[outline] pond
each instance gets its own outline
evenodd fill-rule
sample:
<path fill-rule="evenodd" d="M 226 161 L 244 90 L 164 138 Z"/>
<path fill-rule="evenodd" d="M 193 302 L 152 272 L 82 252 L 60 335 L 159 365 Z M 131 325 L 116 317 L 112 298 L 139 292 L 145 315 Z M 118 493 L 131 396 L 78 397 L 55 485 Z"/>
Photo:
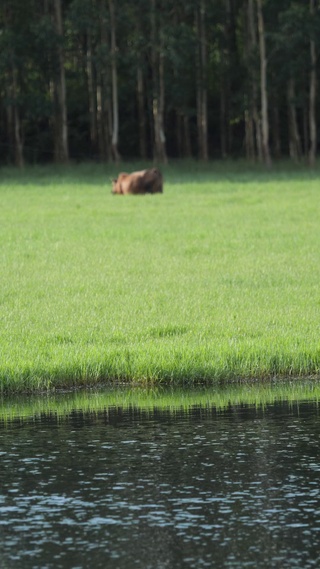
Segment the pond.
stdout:
<path fill-rule="evenodd" d="M 74 408 L 64 415 L 48 412 L 0 421 L 0 560 L 2 569 L 96 568 L 123 569 L 134 567 L 141 569 L 224 567 L 231 568 L 307 568 L 320 566 L 320 475 L 319 444 L 320 426 L 318 401 L 275 401 L 265 405 L 229 404 L 222 408 L 212 405 L 146 407 L 111 405 L 88 411 Z"/>

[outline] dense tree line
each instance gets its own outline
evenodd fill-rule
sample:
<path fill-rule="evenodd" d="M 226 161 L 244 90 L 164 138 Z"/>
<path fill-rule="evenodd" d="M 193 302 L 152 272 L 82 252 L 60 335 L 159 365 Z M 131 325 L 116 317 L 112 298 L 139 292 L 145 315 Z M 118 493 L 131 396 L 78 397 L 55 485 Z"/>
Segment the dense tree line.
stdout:
<path fill-rule="evenodd" d="M 0 0 L 0 133 L 1 163 L 14 163 L 20 166 L 25 162 L 84 160 L 117 161 L 121 158 L 152 158 L 158 162 L 166 162 L 169 157 L 196 157 L 204 160 L 215 157 L 245 156 L 251 160 L 260 160 L 270 165 L 273 159 L 288 155 L 295 161 L 307 158 L 310 164 L 314 163 L 317 150 L 317 117 L 320 113 L 317 91 L 318 55 L 320 48 L 320 22 L 318 0 L 181 0 Z"/>

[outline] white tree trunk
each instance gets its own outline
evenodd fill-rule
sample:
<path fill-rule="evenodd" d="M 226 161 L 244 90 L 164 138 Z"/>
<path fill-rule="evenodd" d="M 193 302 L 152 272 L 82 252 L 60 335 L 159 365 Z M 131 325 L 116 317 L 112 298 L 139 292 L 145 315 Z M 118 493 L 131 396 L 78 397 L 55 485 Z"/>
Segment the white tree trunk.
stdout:
<path fill-rule="evenodd" d="M 167 157 L 165 145 L 164 116 L 164 61 L 162 39 L 159 40 L 159 30 L 157 30 L 156 7 L 156 0 L 151 0 L 151 31 L 152 53 L 153 92 L 153 101 L 152 105 L 153 113 L 154 141 L 154 160 L 164 163 L 167 163 Z"/>
<path fill-rule="evenodd" d="M 112 92 L 112 116 L 113 120 L 112 137 L 111 144 L 113 161 L 119 162 L 120 156 L 118 151 L 119 125 L 118 93 L 117 64 L 116 57 L 117 57 L 116 34 L 116 20 L 115 15 L 114 0 L 109 0 L 110 25 L 111 27 L 111 70 Z"/>

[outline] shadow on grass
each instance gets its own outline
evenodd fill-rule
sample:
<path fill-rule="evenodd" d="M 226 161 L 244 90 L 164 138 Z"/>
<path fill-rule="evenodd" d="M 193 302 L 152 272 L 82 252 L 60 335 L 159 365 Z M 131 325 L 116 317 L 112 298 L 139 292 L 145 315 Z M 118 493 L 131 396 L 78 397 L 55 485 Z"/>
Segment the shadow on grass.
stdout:
<path fill-rule="evenodd" d="M 289 179 L 300 180 L 318 180 L 320 176 L 320 162 L 315 168 L 311 169 L 304 163 L 294 164 L 287 160 L 275 162 L 269 171 L 262 164 L 251 164 L 244 160 L 221 160 L 204 162 L 195 160 L 173 160 L 167 165 L 159 166 L 164 175 L 165 182 L 172 184 L 191 183 L 205 183 L 227 181 L 231 183 L 244 183 L 284 181 Z M 27 166 L 22 169 L 7 166 L 0 168 L 0 184 L 14 184 L 39 186 L 57 184 L 75 184 L 106 185 L 111 187 L 111 179 L 117 176 L 119 172 L 136 170 L 154 167 L 154 163 L 150 161 L 140 162 L 122 162 L 118 165 L 87 162 L 78 164 L 74 163 L 67 165 L 45 165 Z"/>

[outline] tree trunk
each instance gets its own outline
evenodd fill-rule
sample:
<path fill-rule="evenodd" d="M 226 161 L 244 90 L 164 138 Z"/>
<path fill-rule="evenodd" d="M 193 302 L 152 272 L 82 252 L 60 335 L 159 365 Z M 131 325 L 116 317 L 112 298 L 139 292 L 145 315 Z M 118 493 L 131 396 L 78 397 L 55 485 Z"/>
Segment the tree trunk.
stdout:
<path fill-rule="evenodd" d="M 183 115 L 181 111 L 177 110 L 176 109 L 175 116 L 175 134 L 177 149 L 177 155 L 180 159 L 184 154 L 183 129 Z"/>
<path fill-rule="evenodd" d="M 97 129 L 99 152 L 100 159 L 103 161 L 112 161 L 112 156 L 110 140 L 110 135 L 112 120 L 112 111 L 110 103 L 105 94 L 106 89 L 105 82 L 105 78 L 100 71 L 97 74 Z"/>
<path fill-rule="evenodd" d="M 207 121 L 207 55 L 206 40 L 205 17 L 206 10 L 205 7 L 205 0 L 200 0 L 199 4 L 196 8 L 196 12 L 195 17 L 196 21 L 197 39 L 198 46 L 197 53 L 197 68 L 196 72 L 197 80 L 197 125 L 198 135 L 199 157 L 204 160 L 208 160 Z"/>
<path fill-rule="evenodd" d="M 223 76 L 225 71 L 223 69 L 222 73 L 220 89 L 220 142 L 221 156 L 223 159 L 227 157 L 227 128 L 226 107 L 227 107 L 226 102 L 226 98 L 225 81 Z"/>
<path fill-rule="evenodd" d="M 308 127 L 309 123 L 309 116 L 308 101 L 306 100 L 304 101 L 303 110 L 303 153 L 307 160 L 308 159 L 309 141 L 309 131 Z"/>
<path fill-rule="evenodd" d="M 5 91 L 5 99 L 7 100 L 7 104 L 5 105 L 6 119 L 6 141 L 8 149 L 7 152 L 7 159 L 9 163 L 12 163 L 12 150 L 14 147 L 14 128 L 13 113 L 12 98 L 13 100 L 12 91 L 12 80 L 10 77 L 8 72 L 5 83 L 3 87 Z M 3 11 L 3 20 L 4 26 L 9 27 L 9 15 L 5 5 Z M 13 62 L 11 62 L 11 73 L 12 71 Z"/>
<path fill-rule="evenodd" d="M 185 113 L 183 116 L 183 124 L 184 144 L 184 151 L 183 155 L 189 159 L 192 155 L 192 151 L 191 142 L 190 131 L 189 118 Z"/>
<path fill-rule="evenodd" d="M 15 146 L 14 139 L 14 124 L 13 107 L 12 103 L 6 105 L 6 125 L 7 129 L 8 149 L 8 159 L 9 163 L 13 163 L 13 150 Z M 6 96 L 7 100 L 13 100 L 12 89 L 12 85 L 7 85 L 6 92 Z"/>
<path fill-rule="evenodd" d="M 97 79 L 97 91 L 96 95 L 97 101 L 97 132 L 98 140 L 99 156 L 102 161 L 106 158 L 106 154 L 104 142 L 103 124 L 102 103 L 102 81 L 101 74 L 102 73 L 98 72 Z"/>
<path fill-rule="evenodd" d="M 146 127 L 145 104 L 145 94 L 143 74 L 141 65 L 138 62 L 137 73 L 137 94 L 138 110 L 139 132 L 139 139 L 140 157 L 146 160 L 147 156 L 147 144 Z"/>
<path fill-rule="evenodd" d="M 183 111 L 185 110 L 181 109 L 176 111 L 176 128 L 175 126 L 176 133 L 177 149 L 177 153 L 179 158 L 192 158 L 192 152 L 190 135 L 190 131 L 189 118 L 187 114 Z"/>
<path fill-rule="evenodd" d="M 258 96 L 258 84 L 257 78 L 254 72 L 253 73 L 250 68 L 250 81 L 252 90 L 251 95 L 250 107 L 255 129 L 255 136 L 256 146 L 258 157 L 259 162 L 262 162 L 262 139 L 261 126 L 260 115 L 259 115 L 257 102 Z M 254 0 L 248 0 L 248 35 L 250 39 L 250 52 L 254 54 L 257 48 L 256 25 L 255 21 Z"/>
<path fill-rule="evenodd" d="M 232 87 L 234 63 L 237 53 L 235 37 L 234 6 L 233 0 L 223 0 L 224 8 L 223 43 L 221 56 L 220 73 L 220 142 L 222 158 L 226 158 L 232 150 L 233 136 L 233 127 L 231 119 L 232 97 Z"/>
<path fill-rule="evenodd" d="M 298 126 L 295 103 L 295 83 L 293 78 L 290 78 L 288 82 L 287 91 L 288 109 L 289 131 L 289 153 L 291 158 L 296 162 L 300 160 L 302 155 L 301 143 Z"/>
<path fill-rule="evenodd" d="M 69 158 L 68 147 L 67 122 L 66 91 L 64 61 L 64 53 L 62 45 L 60 44 L 57 51 L 58 61 L 58 74 L 54 80 L 55 115 L 54 119 L 55 131 L 55 160 L 62 163 L 67 162 Z M 61 0 L 54 0 L 55 28 L 60 41 L 62 41 L 63 35 Z"/>
<path fill-rule="evenodd" d="M 309 123 L 310 137 L 309 160 L 309 164 L 312 168 L 315 164 L 316 154 L 317 141 L 316 122 L 316 82 L 317 78 L 316 73 L 316 48 L 312 33 L 310 41 L 310 52 L 311 62 L 310 81 L 309 104 Z M 315 14 L 315 0 L 310 0 L 310 13 L 312 19 Z"/>
<path fill-rule="evenodd" d="M 280 135 L 279 112 L 279 108 L 276 100 L 274 100 L 272 107 L 272 126 L 273 140 L 273 144 L 274 156 L 278 159 L 282 158 L 281 157 L 281 139 Z"/>
<path fill-rule="evenodd" d="M 202 158 L 205 160 L 208 160 L 208 147 L 207 124 L 207 58 L 206 38 L 205 19 L 205 0 L 200 0 L 200 16 L 201 38 L 201 59 L 202 81 L 202 102 L 201 113 L 202 129 L 201 127 L 202 135 L 202 148 L 203 154 Z"/>
<path fill-rule="evenodd" d="M 88 92 L 89 104 L 90 126 L 90 139 L 93 151 L 96 152 L 98 147 L 97 120 L 97 106 L 96 91 L 94 69 L 93 63 L 92 42 L 91 33 L 88 28 L 87 35 L 87 47 L 86 68 L 87 76 Z"/>
<path fill-rule="evenodd" d="M 245 142 L 246 158 L 254 163 L 255 157 L 255 150 L 254 129 L 253 106 L 252 81 L 251 64 L 250 57 L 251 59 L 252 41 L 250 35 L 249 3 L 247 2 L 244 14 L 244 52 L 248 75 L 247 105 L 244 111 L 245 133 Z"/>
<path fill-rule="evenodd" d="M 98 5 L 100 10 L 99 16 L 100 28 L 100 34 L 101 60 L 97 70 L 96 86 L 97 92 L 96 96 L 97 100 L 97 129 L 99 149 L 99 156 L 102 161 L 112 161 L 113 158 L 111 149 L 112 127 L 112 111 L 110 102 L 109 89 L 110 82 L 109 71 L 109 61 L 105 54 L 108 53 L 109 44 L 108 40 L 107 25 L 105 10 L 105 4 L 104 0 L 100 0 Z"/>
<path fill-rule="evenodd" d="M 57 52 L 58 64 L 58 73 L 54 80 L 55 115 L 54 119 L 55 131 L 55 160 L 60 163 L 67 162 L 69 158 L 68 143 L 67 117 L 66 88 L 64 62 L 64 52 L 62 44 L 63 36 L 62 14 L 61 5 L 61 0 L 54 0 L 54 17 L 56 32 L 59 38 L 59 44 Z"/>
<path fill-rule="evenodd" d="M 113 126 L 112 131 L 111 147 L 113 160 L 116 162 L 120 162 L 120 156 L 118 150 L 119 126 L 118 94 L 117 65 L 116 56 L 117 58 L 116 33 L 116 20 L 115 15 L 114 0 L 109 0 L 110 25 L 111 27 L 111 69 L 112 91 L 112 122 Z"/>
<path fill-rule="evenodd" d="M 246 154 L 246 158 L 251 161 L 254 161 L 255 157 L 254 134 L 254 126 L 252 114 L 248 109 L 245 112 L 245 142 Z"/>
<path fill-rule="evenodd" d="M 202 98 L 201 75 L 200 63 L 199 50 L 199 44 L 197 45 L 196 62 L 196 102 L 197 124 L 197 153 L 199 158 L 203 157 L 202 156 L 202 136 L 201 127 L 202 123 L 201 118 L 201 109 L 202 107 L 201 102 Z M 199 26 L 198 9 L 196 8 L 195 18 L 196 22 L 196 28 L 198 35 L 200 34 L 199 30 Z"/>
<path fill-rule="evenodd" d="M 158 116 L 159 124 L 159 147 L 161 150 L 161 162 L 167 163 L 167 158 L 165 146 L 164 121 L 164 110 L 165 92 L 164 69 L 164 59 L 163 42 L 161 38 L 160 45 L 159 68 L 159 118 Z"/>
<path fill-rule="evenodd" d="M 18 85 L 18 72 L 15 57 L 16 57 L 13 44 L 9 45 L 9 56 L 7 73 L 2 76 L 6 81 L 4 86 L 8 100 L 6 107 L 7 125 L 7 133 L 9 141 L 9 161 L 14 156 L 14 164 L 20 168 L 24 166 L 23 148 L 23 144 L 21 132 L 21 125 L 18 100 L 18 94 L 19 90 Z M 4 6 L 2 15 L 4 25 L 10 30 L 13 18 L 12 8 L 9 3 Z"/>
<path fill-rule="evenodd" d="M 157 30 L 156 7 L 156 0 L 151 0 L 151 30 L 152 52 L 152 66 L 153 88 L 153 102 L 152 106 L 154 133 L 154 160 L 164 163 L 167 163 L 167 158 L 165 146 L 164 119 L 164 61 L 163 48 L 160 29 L 160 42 L 159 39 L 159 30 Z"/>
<path fill-rule="evenodd" d="M 260 79 L 261 101 L 261 110 L 262 132 L 262 145 L 263 159 L 268 169 L 271 165 L 271 160 L 269 146 L 269 130 L 268 107 L 267 78 L 267 64 L 265 40 L 264 23 L 262 8 L 262 0 L 257 0 L 258 29 L 259 35 L 260 68 Z"/>
<path fill-rule="evenodd" d="M 21 128 L 20 117 L 17 99 L 18 92 L 17 79 L 17 70 L 13 62 L 12 64 L 12 84 L 13 106 L 13 114 L 14 136 L 15 162 L 16 166 L 20 168 L 24 166 L 23 147 L 21 132 Z"/>

